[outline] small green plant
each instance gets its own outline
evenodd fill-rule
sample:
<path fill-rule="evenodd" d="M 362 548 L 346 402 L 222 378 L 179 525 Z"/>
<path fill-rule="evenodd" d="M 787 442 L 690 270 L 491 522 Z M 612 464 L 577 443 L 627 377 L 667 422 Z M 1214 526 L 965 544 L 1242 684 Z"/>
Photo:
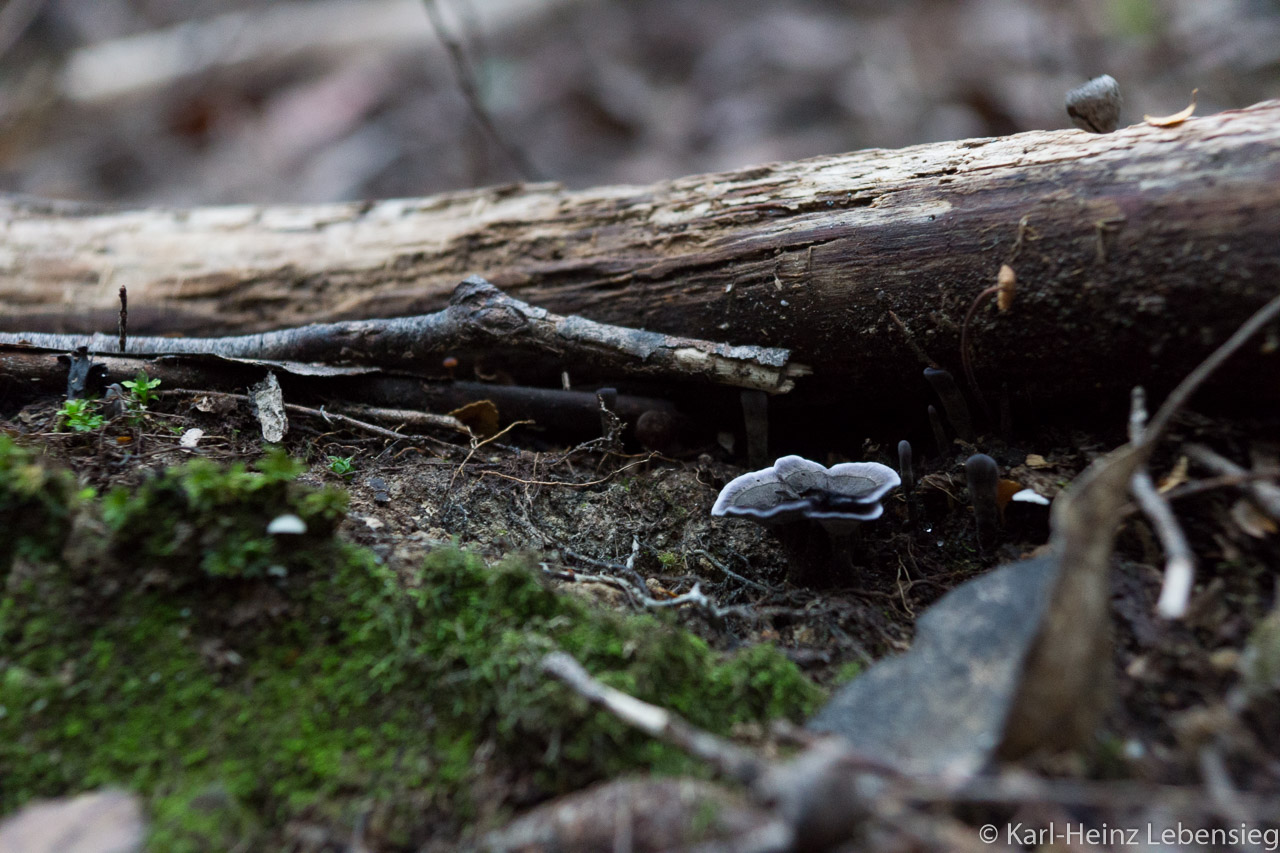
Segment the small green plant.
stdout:
<path fill-rule="evenodd" d="M 346 477 L 351 476 L 354 472 L 354 466 L 353 464 L 354 456 L 344 457 L 329 454 L 326 458 L 328 462 L 329 470 L 336 475 Z"/>
<path fill-rule="evenodd" d="M 160 385 L 161 379 L 151 379 L 145 371 L 140 369 L 133 380 L 125 380 L 121 384 L 125 389 L 124 403 L 129 422 L 135 426 L 140 426 L 144 420 L 149 406 L 157 399 L 158 395 L 154 393 L 154 389 Z"/>
<path fill-rule="evenodd" d="M 130 393 L 131 402 L 141 409 L 145 409 L 159 396 L 152 392 L 161 384 L 161 379 L 150 379 L 145 370 L 140 369 L 133 380 L 126 380 L 121 383 Z"/>
<path fill-rule="evenodd" d="M 89 432 L 99 429 L 104 424 L 104 417 L 97 412 L 97 401 L 80 398 L 65 400 L 59 414 L 62 423 L 77 432 Z"/>

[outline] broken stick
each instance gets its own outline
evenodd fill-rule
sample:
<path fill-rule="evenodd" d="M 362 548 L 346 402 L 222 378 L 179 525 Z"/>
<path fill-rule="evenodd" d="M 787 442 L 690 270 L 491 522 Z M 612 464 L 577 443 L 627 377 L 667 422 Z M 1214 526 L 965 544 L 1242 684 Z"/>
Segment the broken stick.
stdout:
<path fill-rule="evenodd" d="M 508 296 L 482 278 L 473 275 L 456 286 L 447 308 L 436 313 L 399 318 L 317 324 L 251 335 L 214 338 L 130 337 L 126 352 L 137 355 L 208 354 L 236 358 L 375 365 L 410 370 L 416 365 L 436 364 L 450 352 L 470 350 L 541 354 L 570 359 L 622 375 L 707 382 L 776 393 L 791 391 L 795 378 L 809 374 L 808 367 L 790 362 L 790 350 L 775 347 L 737 346 L 599 323 L 576 316 L 559 316 Z M 99 333 L 91 336 L 3 332 L 0 342 L 67 352 L 86 345 L 92 353 L 110 353 L 112 339 Z"/>

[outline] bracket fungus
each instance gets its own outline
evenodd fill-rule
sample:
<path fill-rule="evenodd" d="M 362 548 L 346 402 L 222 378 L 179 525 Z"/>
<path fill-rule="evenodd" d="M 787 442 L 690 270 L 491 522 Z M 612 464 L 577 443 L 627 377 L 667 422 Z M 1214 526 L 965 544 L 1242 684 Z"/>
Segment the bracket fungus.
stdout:
<path fill-rule="evenodd" d="M 711 511 L 713 516 L 745 518 L 774 530 L 790 554 L 793 580 L 815 582 L 830 574 L 832 558 L 845 568 L 850 564 L 854 533 L 861 522 L 874 520 L 883 514 L 882 498 L 902 481 L 891 467 L 873 462 L 841 463 L 830 468 L 795 455 L 778 458 L 773 466 L 739 476 L 722 489 Z M 812 536 L 814 523 L 827 532 L 827 550 L 821 549 L 822 537 Z"/>

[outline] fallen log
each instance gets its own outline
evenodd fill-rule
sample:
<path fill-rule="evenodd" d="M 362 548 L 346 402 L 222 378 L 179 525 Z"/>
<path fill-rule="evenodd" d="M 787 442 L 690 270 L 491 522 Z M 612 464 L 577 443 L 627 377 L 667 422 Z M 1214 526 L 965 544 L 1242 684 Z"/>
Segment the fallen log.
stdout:
<path fill-rule="evenodd" d="M 960 375 L 959 343 L 963 318 L 974 298 L 1006 263 L 1017 273 L 1016 302 L 1006 313 L 987 305 L 972 318 L 973 367 L 983 390 L 1034 403 L 1112 400 L 1123 410 L 1130 386 L 1168 387 L 1280 287 L 1276 248 L 1280 233 L 1280 100 L 1165 127 L 1133 126 L 1108 135 L 1048 131 L 819 158 L 634 187 L 568 191 L 554 185 L 509 186 L 418 199 L 314 206 L 112 210 L 10 198 L 0 208 L 0 293 L 4 329 L 90 332 L 114 329 L 117 288 L 128 285 L 133 332 L 250 332 L 304 323 L 425 313 L 443 307 L 460 278 L 479 273 L 513 296 L 556 313 L 732 344 L 784 347 L 816 373 L 796 383 L 794 403 L 819 402 L 838 389 L 851 406 L 925 387 L 919 373 L 925 358 Z M 1254 352 L 1226 379 L 1256 383 L 1248 403 L 1276 403 L 1275 356 Z"/>

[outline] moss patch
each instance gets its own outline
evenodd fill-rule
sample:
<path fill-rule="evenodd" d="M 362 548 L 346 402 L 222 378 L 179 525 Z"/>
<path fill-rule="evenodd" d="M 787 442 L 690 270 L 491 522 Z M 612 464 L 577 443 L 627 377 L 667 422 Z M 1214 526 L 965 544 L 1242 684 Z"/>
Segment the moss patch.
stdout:
<path fill-rule="evenodd" d="M 60 552 L 70 530 L 70 517 L 82 500 L 93 493 L 79 490 L 74 476 L 70 472 L 45 466 L 34 452 L 17 444 L 8 436 L 0 435 L 0 532 L 0 579 L 6 575 L 15 557 L 32 560 L 52 559 Z"/>
<path fill-rule="evenodd" d="M 151 558 L 175 563 L 180 568 L 197 567 L 208 575 L 247 578 L 286 574 L 291 563 L 300 568 L 310 558 L 327 556 L 326 546 L 346 512 L 347 493 L 334 489 L 310 489 L 293 481 L 306 467 L 279 449 L 272 449 L 250 471 L 240 462 L 225 469 L 199 458 L 147 481 L 135 493 L 116 488 L 103 500 L 102 515 L 112 532 L 113 551 L 124 558 L 141 552 Z M 275 536 L 267 534 L 269 522 L 286 513 L 299 516 L 306 533 Z"/>
<path fill-rule="evenodd" d="M 154 823 L 150 850 L 208 851 L 283 842 L 290 823 L 311 822 L 344 839 L 359 821 L 382 849 L 410 848 L 442 830 L 454 831 L 491 810 L 498 779 L 499 801 L 528 800 L 572 789 L 628 768 L 688 771 L 689 761 L 594 711 L 536 670 L 543 653 L 563 648 L 612 685 L 675 710 L 701 726 L 726 733 L 734 723 L 807 713 L 820 692 L 774 649 L 754 646 L 727 660 L 665 619 L 600 611 L 543 587 L 531 560 L 513 558 L 493 567 L 457 550 L 434 551 L 411 578 L 398 577 L 365 551 L 332 540 L 341 500 L 290 481 L 294 470 L 276 457 L 256 472 L 194 464 L 170 471 L 136 490 L 76 510 L 101 516 L 109 560 L 71 570 L 52 557 L 9 576 L 0 597 L 0 813 L 30 799 L 119 783 L 149 796 Z M 263 525 L 282 511 L 309 520 L 305 537 L 268 537 Z"/>

